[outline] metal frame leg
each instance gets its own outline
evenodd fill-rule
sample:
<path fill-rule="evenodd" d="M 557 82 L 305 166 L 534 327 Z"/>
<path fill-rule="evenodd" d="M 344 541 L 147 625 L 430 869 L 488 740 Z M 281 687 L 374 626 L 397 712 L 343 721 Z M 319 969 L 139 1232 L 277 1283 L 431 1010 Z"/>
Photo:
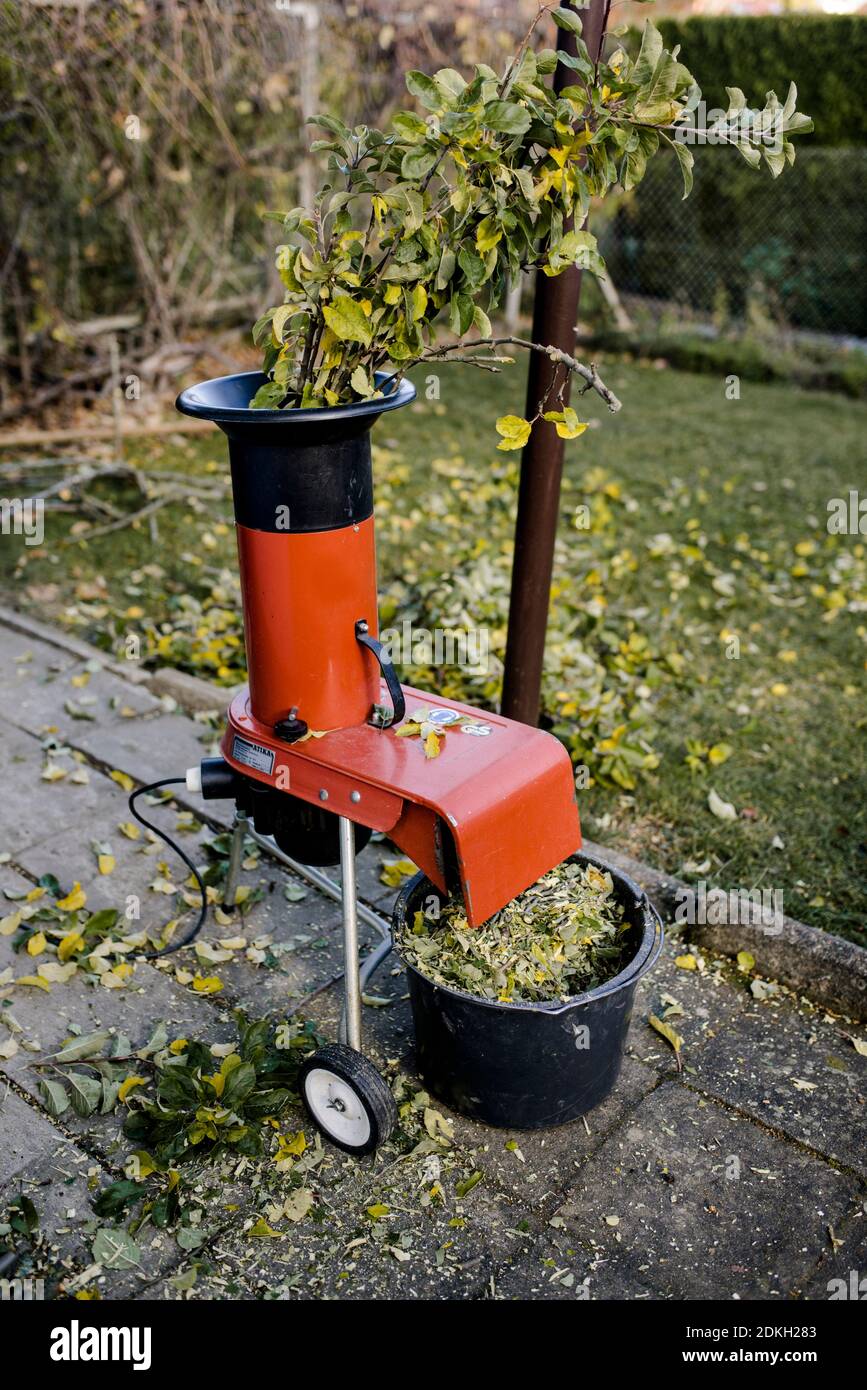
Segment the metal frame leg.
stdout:
<path fill-rule="evenodd" d="M 240 873 L 245 835 L 247 830 L 248 819 L 245 811 L 236 808 L 234 819 L 228 869 L 222 905 L 227 908 L 234 907 Z"/>
<path fill-rule="evenodd" d="M 339 817 L 339 835 L 342 891 L 341 895 L 343 928 L 344 960 L 344 1003 L 343 1040 L 355 1050 L 361 1052 L 361 988 L 359 962 L 358 918 L 354 823 L 345 817 Z"/>
<path fill-rule="evenodd" d="M 342 902 L 342 889 L 340 884 L 314 867 L 302 864 L 284 853 L 276 844 L 272 837 L 261 835 L 256 831 L 253 823 L 248 822 L 247 835 L 269 855 L 292 870 L 296 874 L 335 902 Z M 374 930 L 380 939 L 378 944 L 365 958 L 359 969 L 359 980 L 362 996 L 371 978 L 392 951 L 391 925 L 388 919 L 356 898 L 356 909 L 358 920 Z M 342 1020 L 339 1034 L 340 1042 L 345 1042 L 346 1030 Z"/>

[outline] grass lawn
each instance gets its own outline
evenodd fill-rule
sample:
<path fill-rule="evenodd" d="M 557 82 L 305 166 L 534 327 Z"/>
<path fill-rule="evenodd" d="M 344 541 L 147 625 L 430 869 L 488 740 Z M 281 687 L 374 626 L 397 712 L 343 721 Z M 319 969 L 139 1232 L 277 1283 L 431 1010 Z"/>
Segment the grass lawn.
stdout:
<path fill-rule="evenodd" d="M 595 426 L 569 444 L 546 665 L 545 715 L 592 783 L 578 794 L 586 832 L 690 879 L 724 887 L 782 889 L 785 912 L 865 944 L 867 649 L 867 556 L 862 538 L 827 534 L 827 501 L 859 485 L 867 406 L 839 397 L 743 382 L 740 400 L 726 400 L 723 379 L 609 362 L 602 373 L 625 402 L 617 419 L 584 397 L 578 412 Z M 454 365 L 439 369 L 439 400 L 420 399 L 412 408 L 383 418 L 374 431 L 379 549 L 384 625 L 408 616 L 416 627 L 473 626 L 489 634 L 492 659 L 483 673 L 426 669 L 423 656 L 404 675 L 484 704 L 496 702 L 504 638 L 518 455 L 497 452 L 494 417 L 523 408 L 523 365 L 497 377 Z M 145 656 L 233 683 L 243 665 L 229 496 L 221 503 L 189 498 L 160 512 L 156 546 L 145 524 L 82 545 L 68 536 L 74 516 L 52 517 L 40 551 L 4 542 L 0 579 L 7 598 L 107 645 L 119 645 L 129 631 L 141 636 Z M 222 479 L 226 470 L 223 438 L 161 439 L 136 448 L 135 459 L 148 467 Z M 737 811 L 723 821 L 709 809 L 710 789 Z"/>

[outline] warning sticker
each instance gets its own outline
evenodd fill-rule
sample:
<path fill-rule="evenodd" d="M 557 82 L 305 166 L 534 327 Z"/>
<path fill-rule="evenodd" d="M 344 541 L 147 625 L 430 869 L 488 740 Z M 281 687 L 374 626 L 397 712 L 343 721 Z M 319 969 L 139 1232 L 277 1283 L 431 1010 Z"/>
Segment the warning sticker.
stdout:
<path fill-rule="evenodd" d="M 274 767 L 274 752 L 261 745 L 249 741 L 236 734 L 233 739 L 232 754 L 233 759 L 258 771 L 271 774 Z"/>

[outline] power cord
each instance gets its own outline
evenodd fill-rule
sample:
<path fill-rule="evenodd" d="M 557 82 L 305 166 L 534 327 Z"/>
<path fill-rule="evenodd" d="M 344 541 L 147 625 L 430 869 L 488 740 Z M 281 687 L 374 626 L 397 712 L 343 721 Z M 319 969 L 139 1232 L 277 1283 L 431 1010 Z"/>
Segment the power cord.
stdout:
<path fill-rule="evenodd" d="M 208 903 L 206 889 L 198 869 L 182 847 L 161 829 L 143 816 L 136 808 L 135 803 L 138 797 L 155 792 L 165 787 L 179 784 L 186 785 L 186 777 L 178 777 L 155 782 L 138 788 L 132 792 L 128 799 L 129 810 L 135 819 L 142 825 L 154 833 L 175 852 L 188 867 L 196 881 L 200 892 L 202 901 L 198 919 L 194 925 L 181 939 L 162 949 L 144 952 L 143 959 L 152 959 L 162 957 L 172 953 L 187 945 L 195 939 L 206 920 Z"/>

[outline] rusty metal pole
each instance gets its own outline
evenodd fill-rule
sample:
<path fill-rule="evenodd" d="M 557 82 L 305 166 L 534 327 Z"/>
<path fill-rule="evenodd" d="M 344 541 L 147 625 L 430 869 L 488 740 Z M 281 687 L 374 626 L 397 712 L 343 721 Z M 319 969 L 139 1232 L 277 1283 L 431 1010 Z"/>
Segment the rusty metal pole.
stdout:
<path fill-rule="evenodd" d="M 552 425 L 540 420 L 522 454 L 502 704 L 502 714 L 534 726 L 539 720 L 542 673 L 565 444 Z M 573 354 L 582 272 L 573 267 L 556 277 L 537 274 L 532 340 Z M 532 419 L 560 369 L 541 353 L 532 353 L 529 362 L 526 415 Z M 582 12 L 583 37 L 593 61 L 599 59 L 612 0 L 592 0 Z M 554 74 L 555 91 L 574 83 L 576 74 L 561 62 Z M 574 35 L 559 29 L 559 50 L 574 53 Z M 569 401 L 568 376 L 563 401 Z"/>

